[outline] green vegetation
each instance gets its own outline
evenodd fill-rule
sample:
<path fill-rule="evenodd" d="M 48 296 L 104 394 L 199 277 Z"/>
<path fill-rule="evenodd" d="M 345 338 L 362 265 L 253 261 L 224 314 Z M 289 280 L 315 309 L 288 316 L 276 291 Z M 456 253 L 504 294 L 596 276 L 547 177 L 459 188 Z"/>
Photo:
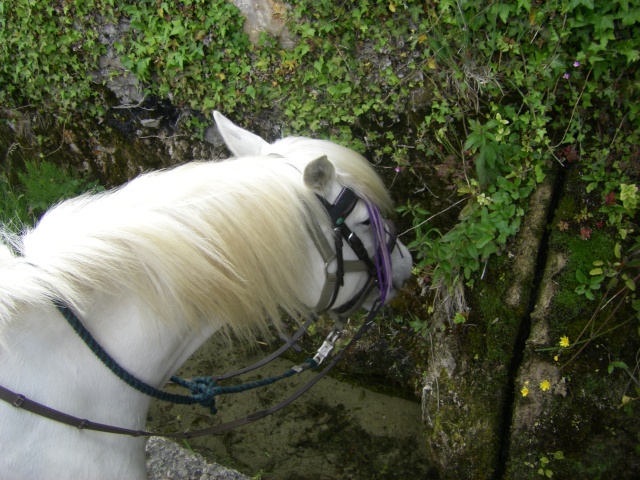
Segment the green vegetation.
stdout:
<path fill-rule="evenodd" d="M 85 111 L 101 117 L 108 108 L 92 78 L 108 45 L 100 31 L 106 25 L 126 21 L 130 27 L 110 45 L 123 64 L 142 81 L 146 94 L 171 99 L 174 104 L 206 113 L 213 108 L 250 114 L 266 108 L 284 114 L 293 132 L 327 136 L 368 153 L 389 168 L 422 184 L 421 175 L 435 167 L 447 170 L 464 204 L 455 228 L 445 231 L 429 220 L 429 213 L 412 198 L 400 210 L 411 217 L 417 236 L 412 246 L 418 253 L 422 275 L 452 295 L 463 281 L 472 286 L 474 275 L 492 254 L 501 252 L 520 226 L 528 197 L 554 164 L 579 162 L 586 167 L 587 190 L 604 198 L 607 218 L 624 236 L 637 209 L 636 188 L 628 172 L 638 154 L 638 97 L 636 65 L 640 40 L 632 33 L 640 16 L 640 7 L 632 1 L 578 0 L 535 3 L 530 0 L 496 2 L 444 0 L 431 4 L 415 1 L 334 2 L 326 0 L 295 0 L 287 12 L 287 26 L 296 40 L 294 49 L 284 50 L 266 33 L 258 46 L 251 45 L 242 30 L 242 19 L 236 7 L 224 1 L 187 0 L 179 2 L 93 0 L 55 3 L 34 0 L 17 2 L 14 8 L 0 1 L 0 42 L 8 46 L 0 55 L 0 102 L 7 110 L 29 106 L 63 115 Z M 389 128 L 401 119 L 411 119 L 405 132 Z M 198 120 L 187 118 L 185 124 L 198 126 Z M 463 301 L 453 311 L 464 311 Z"/>
<path fill-rule="evenodd" d="M 539 460 L 539 464 L 529 463 L 531 462 L 525 462 L 525 465 L 533 469 L 537 467 L 536 473 L 542 477 L 551 478 L 553 477 L 553 471 L 551 468 L 552 465 L 551 460 L 564 460 L 564 455 L 562 451 L 557 451 L 549 455 L 551 459 L 546 456 L 542 456 Z"/>
<path fill-rule="evenodd" d="M 437 57 L 450 71 L 455 83 L 450 83 L 475 102 L 472 108 L 461 100 L 449 113 L 462 122 L 467 138 L 462 148 L 452 149 L 445 140 L 441 143 L 465 165 L 474 164 L 475 178 L 458 179 L 458 193 L 470 197 L 456 226 L 444 234 L 424 223 L 423 217 L 414 214 L 417 238 L 412 246 L 421 252 L 421 265 L 434 281 L 449 288 L 462 280 L 473 286 L 473 275 L 490 255 L 504 249 L 506 242 L 518 230 L 528 196 L 553 165 L 578 163 L 588 170 L 586 192 L 596 192 L 606 203 L 599 211 L 606 214 L 606 224 L 615 226 L 623 239 L 630 228 L 630 222 L 636 212 L 636 185 L 628 184 L 630 176 L 636 178 L 637 144 L 639 130 L 637 74 L 633 66 L 638 60 L 638 41 L 632 34 L 640 9 L 634 2 L 577 1 L 536 4 L 527 1 L 484 4 L 465 2 L 462 8 L 440 1 L 441 16 L 429 34 L 441 40 L 442 49 Z M 438 136 L 453 138 L 452 124 L 439 121 L 447 130 Z M 584 226 L 583 236 L 591 233 Z"/>
<path fill-rule="evenodd" d="M 52 2 L 41 0 L 19 0 L 15 1 L 0 1 L 0 44 L 4 45 L 0 53 L 0 105 L 7 109 L 30 107 L 37 111 L 48 110 L 69 114 L 73 111 L 96 108 L 99 104 L 89 102 L 98 93 L 93 89 L 91 72 L 98 70 L 98 57 L 106 51 L 98 38 L 98 19 L 95 8 L 109 2 L 78 1 L 74 2 Z M 100 108 L 96 113 L 104 112 L 104 108 Z"/>
<path fill-rule="evenodd" d="M 502 253 L 521 225 L 529 196 L 552 168 L 574 164 L 583 171 L 584 187 L 572 218 L 563 219 L 557 228 L 577 230 L 582 239 L 590 238 L 594 228 L 613 227 L 623 242 L 634 229 L 633 219 L 638 211 L 638 145 L 640 126 L 637 64 L 640 40 L 634 32 L 640 17 L 640 6 L 636 1 L 560 0 L 538 3 L 527 0 L 497 2 L 443 0 L 434 2 L 371 0 L 354 3 L 323 0 L 294 0 L 283 14 L 296 46 L 282 49 L 276 39 L 264 33 L 258 45 L 252 45 L 242 30 L 243 19 L 237 8 L 225 1 L 184 0 L 179 2 L 93 0 L 51 3 L 40 0 L 23 0 L 11 3 L 0 1 L 0 42 L 7 47 L 0 52 L 0 103 L 8 120 L 26 110 L 36 110 L 65 120 L 86 113 L 102 119 L 110 108 L 101 84 L 99 56 L 109 52 L 140 80 L 145 94 L 168 100 L 185 110 L 182 125 L 202 130 L 201 117 L 188 111 L 208 113 L 215 108 L 242 116 L 269 109 L 288 120 L 288 126 L 294 133 L 326 136 L 367 153 L 377 163 L 418 192 L 429 188 L 422 179 L 435 171 L 444 183 L 441 198 L 452 188 L 461 198 L 434 215 L 420 196 L 407 194 L 399 210 L 413 226 L 411 247 L 416 253 L 420 282 L 437 287 L 436 301 L 445 303 L 453 325 L 466 322 L 465 286 L 472 287 L 491 256 Z M 605 278 L 582 266 L 574 271 L 577 292 L 593 299 Z M 455 225 L 438 223 L 439 215 L 450 209 L 459 216 Z M 105 28 L 120 24 L 121 37 L 107 37 Z"/>
<path fill-rule="evenodd" d="M 27 162 L 23 173 L 18 173 L 20 183 L 15 187 L 11 185 L 6 176 L 0 174 L 0 223 L 11 230 L 18 231 L 25 225 L 33 225 L 46 210 L 55 204 L 65 199 L 72 198 L 88 191 L 96 192 L 103 189 L 95 182 L 90 182 L 73 174 L 68 170 L 47 161 Z"/>
<path fill-rule="evenodd" d="M 4 175 L 0 175 L 0 223 L 9 229 L 15 231 L 19 231 L 28 217 L 23 195 L 14 191 L 8 180 Z"/>
<path fill-rule="evenodd" d="M 506 292 L 515 280 L 507 255 L 514 235 L 521 229 L 532 194 L 540 184 L 567 173 L 568 194 L 561 199 L 551 229 L 551 250 L 565 252 L 566 262 L 553 279 L 559 286 L 550 308 L 549 341 L 535 347 L 536 358 L 543 358 L 567 376 L 572 395 L 590 408 L 571 403 L 570 395 L 549 410 L 549 432 L 555 432 L 560 419 L 571 417 L 576 435 L 565 445 L 587 442 L 593 406 L 611 401 L 605 393 L 622 384 L 622 404 L 614 406 L 627 416 L 640 398 L 636 333 L 640 304 L 637 295 L 640 240 L 640 0 L 294 0 L 280 14 L 295 41 L 290 50 L 265 33 L 254 46 L 243 32 L 239 9 L 224 0 L 0 0 L 0 126 L 30 141 L 9 142 L 0 176 L 0 221 L 17 229 L 22 222 L 32 223 L 50 203 L 96 187 L 57 167 L 58 156 L 29 155 L 30 144 L 46 145 L 47 152 L 69 143 L 63 130 L 62 138 L 46 138 L 48 125 L 29 133 L 34 111 L 73 132 L 74 123 L 89 117 L 107 131 L 116 101 L 105 86 L 100 55 L 117 56 L 124 69 L 112 77 L 131 72 L 147 98 L 167 100 L 181 109 L 180 127 L 200 137 L 214 108 L 250 123 L 261 113 L 285 120 L 284 132 L 329 138 L 365 153 L 392 184 L 405 223 L 413 228 L 403 238 L 415 252 L 416 273 L 424 298 L 406 298 L 411 331 L 419 333 L 430 348 L 436 333 L 455 332 L 460 351 L 470 352 L 471 377 L 509 363 L 525 306 L 509 306 L 497 292 Z M 573 452 L 545 446 L 523 458 L 523 464 L 534 476 L 559 476 L 578 467 Z M 496 368 L 492 379 L 479 381 L 467 403 L 471 404 L 475 393 L 494 409 L 507 372 Z M 533 402 L 536 394 L 552 396 L 552 378 L 535 384 L 524 400 Z M 448 429 L 447 416 L 459 415 L 454 399 L 436 420 Z M 429 315 L 441 307 L 450 319 L 448 325 L 433 325 Z M 608 473 L 606 464 L 583 467 Z M 491 412 L 470 416 L 468 426 Z M 540 434 L 541 443 L 561 433 Z M 104 33 L 117 24 L 120 36 Z M 469 312 L 464 291 L 473 293 Z M 493 465 L 492 449 L 482 465 Z M 466 429 L 457 426 L 451 430 L 452 438 Z"/>

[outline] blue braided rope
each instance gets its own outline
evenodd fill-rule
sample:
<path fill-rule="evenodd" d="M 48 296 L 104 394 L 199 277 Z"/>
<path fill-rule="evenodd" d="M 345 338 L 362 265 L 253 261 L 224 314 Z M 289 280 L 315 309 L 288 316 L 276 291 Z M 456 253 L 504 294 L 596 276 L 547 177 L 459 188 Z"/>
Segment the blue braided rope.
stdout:
<path fill-rule="evenodd" d="M 172 382 L 190 390 L 194 399 L 203 406 L 209 408 L 212 413 L 216 413 L 217 409 L 215 401 L 216 396 L 222 394 L 238 393 L 269 385 L 275 383 L 280 380 L 290 377 L 303 371 L 309 368 L 315 368 L 318 364 L 311 358 L 305 360 L 306 364 L 297 369 L 291 369 L 278 376 L 269 377 L 264 379 L 235 386 L 218 386 L 213 377 L 202 377 L 186 380 L 176 376 L 171 378 Z"/>
<path fill-rule="evenodd" d="M 213 415 L 217 412 L 215 401 L 215 396 L 220 394 L 241 392 L 268 385 L 301 372 L 309 368 L 315 368 L 318 364 L 312 359 L 306 359 L 307 364 L 297 369 L 293 368 L 278 376 L 266 378 L 258 381 L 236 386 L 218 386 L 213 377 L 203 377 L 187 380 L 174 376 L 171 381 L 191 391 L 192 395 L 182 395 L 168 393 L 151 386 L 137 378 L 119 365 L 103 348 L 90 333 L 71 309 L 56 300 L 55 305 L 58 310 L 78 335 L 103 364 L 128 385 L 142 393 L 159 400 L 177 404 L 188 405 L 199 404 L 209 409 Z"/>
<path fill-rule="evenodd" d="M 198 402 L 191 397 L 183 395 L 171 394 L 155 388 L 138 379 L 123 368 L 108 354 L 85 327 L 74 313 L 66 306 L 56 303 L 56 307 L 78 335 L 98 358 L 108 368 L 118 377 L 133 388 L 151 397 L 161 400 L 179 404 L 194 404 Z"/>

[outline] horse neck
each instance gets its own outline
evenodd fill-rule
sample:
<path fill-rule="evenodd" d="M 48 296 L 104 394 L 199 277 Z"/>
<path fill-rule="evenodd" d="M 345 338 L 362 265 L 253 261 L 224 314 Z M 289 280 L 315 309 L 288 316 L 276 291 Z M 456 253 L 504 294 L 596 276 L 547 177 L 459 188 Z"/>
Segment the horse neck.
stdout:
<path fill-rule="evenodd" d="M 127 385 L 103 365 L 66 322 L 52 304 L 44 309 L 31 308 L 24 311 L 4 337 L 8 349 L 0 349 L 0 384 L 45 405 L 80 418 L 86 418 L 96 422 L 133 429 L 144 429 L 150 399 Z M 153 386 L 160 387 L 205 340 L 214 330 L 194 332 L 186 328 L 170 327 L 155 318 L 152 312 L 134 302 L 106 297 L 96 299 L 85 309 L 82 319 L 86 327 L 116 362 L 133 375 Z M 8 404 L 0 405 L 0 447 L 11 447 L 4 442 L 28 444 L 36 450 L 55 448 L 61 458 L 55 460 L 63 465 L 65 453 L 74 457 L 68 465 L 78 466 L 78 458 L 115 457 L 122 466 L 124 475 L 132 478 L 139 474 L 144 475 L 144 442 L 137 439 L 94 432 L 81 432 L 71 427 L 18 410 Z M 97 478 L 107 473 L 92 471 L 100 466 L 99 462 L 88 462 L 83 468 L 92 470 L 79 472 L 80 476 Z M 51 465 L 44 465 L 44 474 L 56 477 Z M 0 460 L 0 478 L 6 466 Z M 61 476 L 71 475 L 68 471 L 61 472 Z M 34 478 L 43 472 L 35 471 Z"/>

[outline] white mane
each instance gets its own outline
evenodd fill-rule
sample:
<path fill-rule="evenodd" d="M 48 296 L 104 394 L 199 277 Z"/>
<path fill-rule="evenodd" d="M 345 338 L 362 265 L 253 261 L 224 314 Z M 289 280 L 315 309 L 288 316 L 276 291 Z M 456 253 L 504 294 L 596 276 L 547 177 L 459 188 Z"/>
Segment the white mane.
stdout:
<path fill-rule="evenodd" d="M 304 186 L 299 170 L 310 160 L 326 152 L 335 166 L 339 180 L 388 210 L 391 204 L 383 185 L 366 160 L 348 149 L 326 142 L 303 139 L 285 139 L 273 145 L 274 151 L 289 158 L 250 157 L 219 162 L 192 163 L 170 170 L 143 175 L 121 188 L 105 194 L 83 196 L 60 204 L 45 215 L 37 227 L 12 243 L 19 256 L 0 251 L 0 330 L 24 304 L 42 304 L 60 298 L 82 314 L 82 308 L 95 292 L 135 293 L 167 321 L 183 317 L 195 324 L 222 317 L 236 333 L 249 337 L 257 330 L 266 330 L 269 319 L 277 324 L 281 311 L 307 313 L 301 289 L 308 284 L 309 260 L 306 238 L 315 218 L 321 221 L 326 214 L 312 191 Z"/>

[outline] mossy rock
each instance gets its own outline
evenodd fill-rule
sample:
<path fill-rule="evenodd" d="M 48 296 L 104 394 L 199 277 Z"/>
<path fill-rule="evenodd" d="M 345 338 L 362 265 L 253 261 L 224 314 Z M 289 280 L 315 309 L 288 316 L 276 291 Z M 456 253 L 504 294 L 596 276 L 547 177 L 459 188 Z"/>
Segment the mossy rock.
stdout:
<path fill-rule="evenodd" d="M 588 272 L 594 260 L 612 264 L 615 260 L 614 247 L 618 241 L 615 231 L 593 229 L 587 239 L 582 233 L 574 212 L 579 211 L 581 199 L 571 193 L 578 190 L 581 181 L 578 175 L 570 174 L 553 223 L 548 258 L 536 307 L 532 316 L 532 330 L 525 350 L 523 363 L 516 381 L 515 404 L 510 436 L 510 452 L 504 475 L 505 479 L 549 478 L 622 479 L 636 478 L 640 469 L 640 413 L 636 400 L 640 392 L 634 386 L 634 375 L 637 382 L 637 354 L 640 350 L 637 313 L 631 306 L 635 294 L 623 290 L 623 282 L 608 292 L 605 284 L 594 292 L 594 299 L 590 300 L 576 291 L 576 269 L 581 268 Z M 569 225 L 559 225 L 559 221 L 568 221 Z"/>
<path fill-rule="evenodd" d="M 53 117 L 32 112 L 26 114 L 4 111 L 4 122 L 0 123 L 0 145 L 5 152 L 5 170 L 12 174 L 23 169 L 26 162 L 46 160 L 108 187 L 117 186 L 146 171 L 161 169 L 193 160 L 209 160 L 226 156 L 226 150 L 177 131 L 163 120 L 167 113 L 167 106 L 150 98 L 146 103 L 137 108 L 110 112 L 101 124 L 89 117 L 78 117 L 69 122 L 63 122 Z M 146 126 L 149 119 L 159 119 L 152 127 Z M 173 115 L 180 116 L 179 112 L 172 108 Z"/>
<path fill-rule="evenodd" d="M 543 239 L 554 179 L 550 178 L 532 197 L 524 228 L 510 247 L 511 254 L 492 260 L 487 278 L 474 284 L 466 293 L 471 309 L 465 324 L 435 329 L 430 338 L 429 362 L 423 384 L 423 407 L 426 420 L 427 445 L 438 466 L 441 478 L 492 478 L 498 468 L 502 447 L 502 440 L 508 419 L 504 414 L 508 406 L 512 358 L 516 355 L 517 339 L 526 320 L 535 273 L 537 254 Z"/>

